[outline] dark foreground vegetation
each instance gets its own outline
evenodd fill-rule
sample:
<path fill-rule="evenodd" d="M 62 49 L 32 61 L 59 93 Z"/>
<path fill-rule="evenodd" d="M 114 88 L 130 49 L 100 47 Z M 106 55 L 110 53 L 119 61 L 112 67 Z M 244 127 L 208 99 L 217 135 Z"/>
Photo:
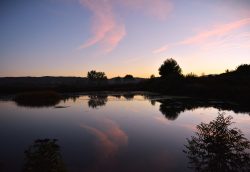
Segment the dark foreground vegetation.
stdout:
<path fill-rule="evenodd" d="M 200 172 L 216 171 L 221 172 L 233 172 L 237 171 L 241 172 L 250 171 L 250 155 L 247 151 L 250 147 L 250 143 L 248 139 L 244 135 L 240 129 L 231 127 L 232 121 L 232 116 L 225 117 L 224 114 L 219 114 L 217 118 L 207 124 L 206 123 L 202 123 L 196 127 L 197 131 L 194 136 L 189 139 L 187 139 L 186 150 L 184 150 L 189 160 L 190 168 Z"/>
<path fill-rule="evenodd" d="M 20 93 L 17 94 L 14 99 L 17 104 L 21 106 L 36 107 L 43 107 L 54 106 L 59 103 L 62 97 L 61 96 L 61 95 L 54 91 L 36 91 L 38 92 L 33 91 L 32 92 L 28 92 Z"/>
<path fill-rule="evenodd" d="M 57 144 L 57 140 L 55 139 L 39 139 L 34 141 L 34 143 L 25 150 L 25 163 L 23 168 L 23 172 L 66 172 L 67 170 L 62 158 L 60 150 L 60 146 Z"/>
<path fill-rule="evenodd" d="M 155 77 L 152 75 L 150 79 L 139 78 L 135 78 L 131 75 L 127 75 L 124 77 L 117 77 L 109 79 L 108 80 L 104 72 L 100 72 L 92 71 L 88 72 L 87 78 L 75 77 L 10 77 L 0 78 L 0 94 L 14 94 L 22 92 L 52 90 L 61 93 L 69 92 L 104 91 L 148 91 L 171 95 L 188 96 L 198 98 L 220 99 L 221 100 L 234 101 L 243 104 L 248 104 L 250 101 L 250 65 L 244 64 L 239 66 L 234 70 L 230 71 L 228 70 L 224 73 L 216 75 L 207 75 L 199 76 L 192 74 L 183 75 L 181 68 L 175 60 L 171 59 L 168 59 L 160 66 L 159 71 L 160 77 Z"/>

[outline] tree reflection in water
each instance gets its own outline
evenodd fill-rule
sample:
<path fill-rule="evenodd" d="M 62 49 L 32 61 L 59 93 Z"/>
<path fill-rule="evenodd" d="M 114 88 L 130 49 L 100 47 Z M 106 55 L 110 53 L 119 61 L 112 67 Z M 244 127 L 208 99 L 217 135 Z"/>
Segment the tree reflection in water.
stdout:
<path fill-rule="evenodd" d="M 94 108 L 93 109 L 98 107 L 99 106 L 105 106 L 108 100 L 107 95 L 89 95 L 91 96 L 87 96 L 89 97 L 88 105 L 90 108 Z"/>
<path fill-rule="evenodd" d="M 199 125 L 197 125 L 197 131 L 194 136 L 191 137 L 191 139 L 187 139 L 188 144 L 184 146 L 187 148 L 183 151 L 185 152 L 189 160 L 190 168 L 203 172 L 211 171 L 216 172 L 225 172 L 246 171 L 250 171 L 250 155 L 246 152 L 250 147 L 250 142 L 245 138 L 243 133 L 239 129 L 235 128 L 228 128 L 234 122 L 231 122 L 232 118 L 231 116 L 225 117 L 224 114 L 219 114 L 217 118 L 209 123 L 208 124 L 202 123 Z"/>
<path fill-rule="evenodd" d="M 60 152 L 60 147 L 56 142 L 58 141 L 55 139 L 37 139 L 25 152 L 25 163 L 23 171 L 26 172 L 66 172 L 66 168 L 62 159 Z"/>
<path fill-rule="evenodd" d="M 165 100 L 161 102 L 160 107 L 159 109 L 162 114 L 169 120 L 173 120 L 177 119 L 177 118 L 182 111 L 183 113 L 186 109 L 185 107 L 180 104 L 176 103 L 177 102 L 173 102 L 170 100 Z"/>
<path fill-rule="evenodd" d="M 171 98 L 169 99 L 162 99 L 156 100 L 158 99 L 152 99 L 150 100 L 152 105 L 156 102 L 153 101 L 159 102 L 160 103 L 160 107 L 159 109 L 162 114 L 169 120 L 174 120 L 178 118 L 179 114 L 188 110 L 194 110 L 198 108 L 208 108 L 212 107 L 221 110 L 225 110 L 232 111 L 235 113 L 246 113 L 250 115 L 250 108 L 245 106 L 246 105 L 241 105 L 235 104 L 231 102 L 224 102 L 208 100 L 195 99 L 187 98 Z"/>
<path fill-rule="evenodd" d="M 123 97 L 127 100 L 133 100 L 135 95 L 134 93 L 125 93 L 127 94 L 123 94 Z"/>

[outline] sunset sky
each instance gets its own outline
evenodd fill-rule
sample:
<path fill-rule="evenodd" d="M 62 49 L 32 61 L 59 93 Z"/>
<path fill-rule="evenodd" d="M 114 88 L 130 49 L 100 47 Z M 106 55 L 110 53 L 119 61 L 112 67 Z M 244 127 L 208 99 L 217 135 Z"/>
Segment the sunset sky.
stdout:
<path fill-rule="evenodd" d="M 192 72 L 199 74 L 220 73 L 228 69 L 233 69 L 242 63 L 250 63 L 250 0 L 0 0 L 0 76 L 86 76 L 87 71 L 91 70 L 104 71 L 108 77 L 121 76 L 128 74 L 140 77 L 148 77 L 152 74 L 158 75 L 158 68 L 166 58 L 175 58 L 183 70 L 184 74 Z"/>

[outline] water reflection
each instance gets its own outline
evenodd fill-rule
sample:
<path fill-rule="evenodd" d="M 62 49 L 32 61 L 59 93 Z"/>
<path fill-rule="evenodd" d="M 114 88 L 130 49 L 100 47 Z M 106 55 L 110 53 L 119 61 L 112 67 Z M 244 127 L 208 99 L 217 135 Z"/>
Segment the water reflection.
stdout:
<path fill-rule="evenodd" d="M 136 94 L 130 93 L 127 93 L 123 94 L 123 97 L 127 100 L 133 100 L 135 95 Z"/>
<path fill-rule="evenodd" d="M 84 124 L 80 125 L 82 126 L 80 127 L 85 129 L 96 138 L 95 141 L 98 150 L 97 150 L 99 155 L 97 156 L 107 158 L 112 157 L 117 153 L 120 147 L 127 145 L 128 140 L 128 136 L 127 135 L 120 127 L 115 121 L 105 118 L 103 118 L 100 122 L 102 125 L 102 127 L 95 127 Z"/>
<path fill-rule="evenodd" d="M 243 108 L 238 105 L 216 102 L 200 100 L 194 100 L 186 98 L 176 98 L 160 95 L 147 95 L 121 92 L 123 93 L 91 93 L 92 95 L 64 95 L 60 103 L 56 108 L 71 107 L 66 109 L 44 108 L 38 109 L 22 108 L 16 107 L 14 103 L 10 102 L 0 102 L 1 116 L 1 125 L 0 135 L 3 141 L 0 150 L 0 171 L 20 171 L 20 168 L 26 171 L 39 171 L 34 164 L 43 162 L 44 155 L 38 152 L 40 145 L 53 142 L 50 139 L 37 141 L 30 147 L 25 159 L 25 169 L 23 161 L 23 151 L 27 146 L 27 141 L 32 142 L 34 138 L 55 137 L 60 140 L 61 154 L 59 149 L 50 148 L 54 151 L 45 150 L 48 154 L 58 158 L 59 163 L 64 171 L 66 166 L 62 163 L 63 159 L 67 165 L 68 171 L 158 171 L 190 171 L 193 169 L 187 169 L 188 164 L 188 159 L 182 151 L 187 137 L 193 135 L 196 124 L 206 121 L 207 123 L 217 116 L 218 109 L 210 108 L 205 108 L 195 109 L 201 107 L 217 107 L 221 109 L 227 109 L 236 111 L 249 112 L 247 108 Z M 250 139 L 249 116 L 240 114 L 236 116 L 234 112 L 229 112 L 237 122 L 237 127 L 241 128 L 248 139 Z M 168 120 L 177 119 L 179 114 L 183 115 L 179 119 L 173 122 Z M 59 147 L 58 142 L 54 142 L 57 145 Z M 185 152 L 190 152 L 187 148 Z M 186 110 L 190 111 L 181 113 Z"/>
<path fill-rule="evenodd" d="M 87 171 L 117 171 L 112 168 L 116 168 L 115 164 L 118 160 L 119 153 L 126 148 L 126 147 L 128 143 L 128 136 L 126 132 L 118 125 L 118 123 L 113 120 L 107 118 L 97 119 L 96 123 L 101 125 L 96 125 L 94 126 L 86 124 L 81 124 L 81 128 L 85 130 L 92 136 L 94 136 L 92 141 L 91 142 L 91 143 L 94 147 L 92 154 L 95 156 L 95 160 L 91 163 L 93 164 L 89 166 L 84 170 Z"/>
<path fill-rule="evenodd" d="M 116 99 L 121 99 L 121 95 L 119 94 L 116 94 L 114 95 L 111 96 L 118 98 Z"/>
<path fill-rule="evenodd" d="M 221 172 L 250 171 L 250 154 L 245 151 L 250 148 L 250 144 L 249 140 L 245 138 L 243 133 L 239 129 L 235 128 L 230 128 L 232 121 L 232 116 L 225 117 L 224 114 L 219 114 L 217 118 L 209 123 L 208 124 L 204 123 L 197 125 L 197 131 L 194 136 L 191 137 L 191 139 L 187 139 L 188 144 L 184 146 L 187 148 L 184 151 L 189 159 L 190 167 L 196 171 L 203 172 L 209 172 L 216 171 Z"/>
<path fill-rule="evenodd" d="M 160 103 L 159 107 L 159 111 L 169 120 L 174 120 L 178 118 L 179 114 L 187 110 L 193 110 L 199 108 L 204 108 L 213 107 L 220 110 L 231 110 L 237 113 L 248 113 L 250 116 L 250 106 L 243 105 L 230 102 L 224 102 L 220 101 L 208 100 L 188 98 L 172 97 L 154 94 L 144 93 L 125 92 L 123 93 L 105 93 L 88 95 L 89 101 L 88 99 L 88 104 L 89 108 L 93 108 L 93 109 L 102 107 L 106 105 L 109 100 L 110 102 L 109 96 L 115 97 L 119 99 L 125 98 L 127 100 L 134 100 L 136 95 L 140 95 L 144 97 L 144 99 L 149 100 L 153 107 L 156 103 Z M 25 103 L 16 101 L 17 106 L 38 107 L 44 107 L 55 106 L 61 101 L 65 102 L 71 99 L 75 102 L 80 96 L 80 95 L 69 94 L 61 96 L 60 100 L 57 99 L 55 100 L 46 99 L 46 102 L 42 99 L 37 99 L 40 101 L 25 101 Z"/>
<path fill-rule="evenodd" d="M 108 100 L 108 96 L 106 95 L 90 95 L 88 96 L 89 98 L 88 105 L 89 107 L 94 109 L 95 108 L 103 106 L 105 106 Z"/>
<path fill-rule="evenodd" d="M 25 162 L 23 170 L 25 172 L 65 172 L 67 171 L 63 161 L 62 158 L 60 151 L 60 147 L 57 143 L 57 139 L 37 139 L 39 140 L 35 140 L 33 144 L 25 151 Z"/>
<path fill-rule="evenodd" d="M 159 109 L 162 114 L 169 120 L 173 120 L 177 119 L 177 118 L 180 113 L 185 111 L 186 109 L 181 104 L 177 102 L 177 103 L 170 100 L 163 100 L 165 101 L 161 101 L 160 108 L 161 109 Z"/>
<path fill-rule="evenodd" d="M 160 103 L 159 107 L 159 111 L 169 120 L 175 120 L 178 118 L 179 114 L 188 110 L 194 110 L 198 108 L 206 108 L 213 107 L 219 110 L 231 110 L 236 113 L 246 113 L 250 115 L 250 106 L 245 106 L 231 102 L 226 102 L 210 100 L 197 99 L 189 98 L 183 98 L 162 96 L 154 94 L 150 94 L 136 93 L 131 92 L 131 93 L 109 94 L 91 95 L 87 96 L 89 97 L 88 106 L 91 108 L 95 108 L 102 107 L 106 105 L 109 100 L 110 102 L 109 96 L 115 97 L 118 99 L 122 99 L 123 96 L 126 100 L 133 100 L 135 99 L 135 95 L 142 95 L 146 101 L 148 99 L 153 107 L 157 102 Z M 79 98 L 75 96 L 73 97 L 68 96 L 66 100 L 72 98 L 77 99 L 75 98 Z"/>
<path fill-rule="evenodd" d="M 219 110 L 231 110 L 235 112 L 236 113 L 246 113 L 250 115 L 250 107 L 248 107 L 233 103 L 229 102 L 224 102 L 203 100 L 199 100 L 188 98 L 170 98 L 166 99 L 161 99 L 157 100 L 154 99 L 150 100 L 152 105 L 154 105 L 156 101 L 160 103 L 160 107 L 159 109 L 162 114 L 169 120 L 176 120 L 179 115 L 179 114 L 188 110 L 194 110 L 198 108 L 206 108 L 213 107 Z"/>

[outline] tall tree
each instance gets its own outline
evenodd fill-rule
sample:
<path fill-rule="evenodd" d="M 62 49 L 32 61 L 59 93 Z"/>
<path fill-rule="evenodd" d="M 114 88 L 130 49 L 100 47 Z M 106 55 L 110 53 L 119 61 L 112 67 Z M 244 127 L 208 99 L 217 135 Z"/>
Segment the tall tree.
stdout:
<path fill-rule="evenodd" d="M 159 73 L 162 78 L 166 78 L 170 76 L 180 76 L 182 75 L 182 71 L 180 67 L 176 61 L 174 59 L 170 58 L 170 59 L 165 60 L 163 64 L 162 64 L 158 70 L 159 70 Z"/>

